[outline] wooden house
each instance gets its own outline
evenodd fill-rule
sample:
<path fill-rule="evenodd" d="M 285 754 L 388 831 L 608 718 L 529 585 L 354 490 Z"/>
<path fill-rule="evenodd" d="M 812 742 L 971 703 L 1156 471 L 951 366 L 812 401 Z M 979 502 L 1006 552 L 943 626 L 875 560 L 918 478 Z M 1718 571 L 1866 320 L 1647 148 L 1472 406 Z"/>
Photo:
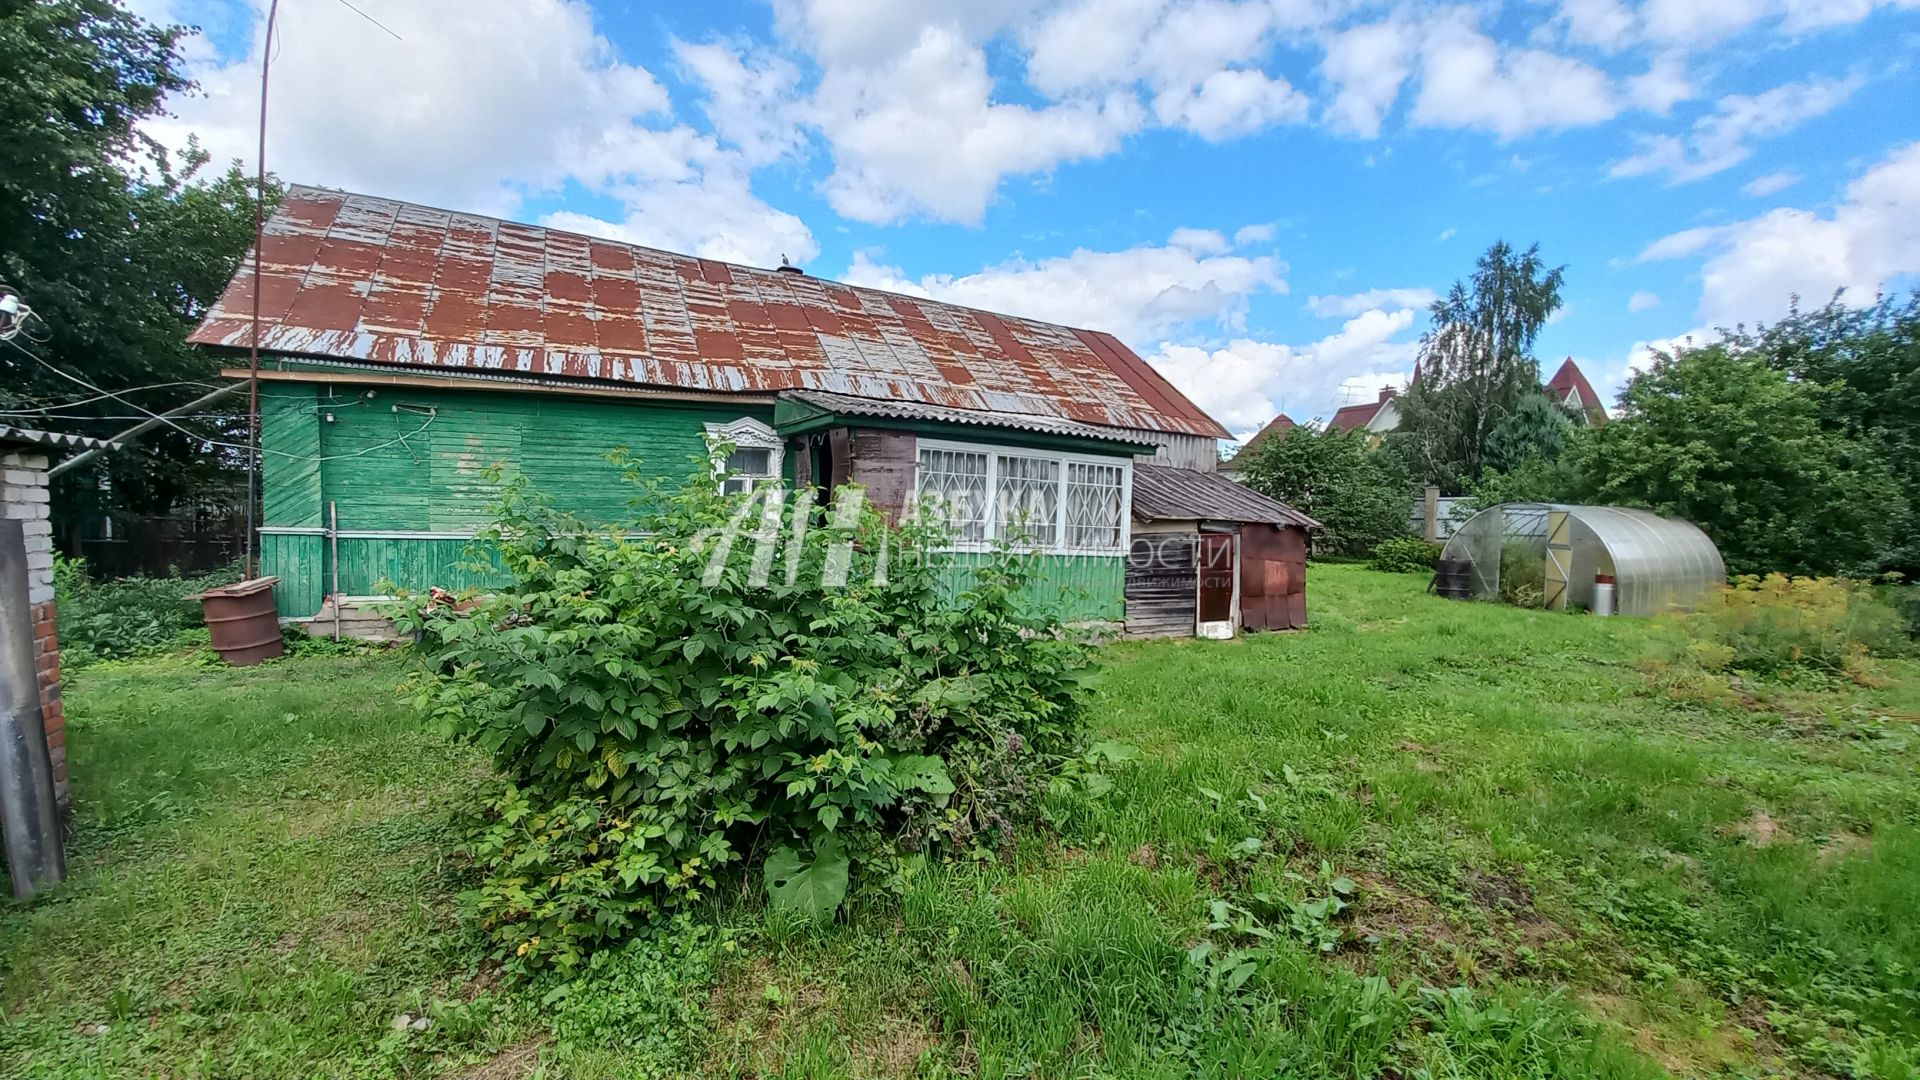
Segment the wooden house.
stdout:
<path fill-rule="evenodd" d="M 1120 623 L 1134 516 L 1129 509 L 1136 467 L 1175 466 L 1194 476 L 1210 475 L 1224 430 L 1114 336 L 822 280 L 789 267 L 753 269 L 523 224 L 335 191 L 293 186 L 265 227 L 258 283 L 249 258 L 190 340 L 233 359 L 227 374 L 242 375 L 258 289 L 262 441 L 261 573 L 280 578 L 277 599 L 283 618 L 310 619 L 331 601 L 376 595 L 386 581 L 414 589 L 488 587 L 498 576 L 465 554 L 496 490 L 491 467 L 504 464 L 589 521 L 624 514 L 631 492 L 605 455 L 618 447 L 662 478 L 686 478 L 723 442 L 734 449 L 715 469 L 727 486 L 862 484 L 881 507 L 897 511 L 911 500 L 948 506 L 957 534 L 954 573 L 1010 530 L 1009 507 L 1041 538 L 1045 589 L 1071 601 L 1075 618 Z"/>

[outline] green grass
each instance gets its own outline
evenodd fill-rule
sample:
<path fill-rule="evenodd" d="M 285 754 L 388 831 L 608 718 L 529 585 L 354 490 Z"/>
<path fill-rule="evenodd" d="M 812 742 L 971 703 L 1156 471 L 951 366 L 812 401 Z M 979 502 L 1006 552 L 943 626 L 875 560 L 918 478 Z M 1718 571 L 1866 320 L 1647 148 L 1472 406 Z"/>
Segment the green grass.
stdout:
<path fill-rule="evenodd" d="M 1680 632 L 1668 623 L 1571 617 L 1433 600 L 1413 577 L 1315 565 L 1310 633 L 1111 646 L 1099 684 L 1097 730 L 1145 750 L 1103 799 L 1054 801 L 1054 821 L 996 864 L 936 870 L 816 931 L 771 922 L 751 890 L 718 898 L 702 917 L 716 932 L 634 942 L 569 987 L 505 985 L 483 968 L 459 918 L 449 826 L 463 791 L 485 781 L 485 763 L 423 731 L 397 693 L 403 665 L 392 657 L 308 657 L 235 672 L 168 659 L 103 665 L 80 672 L 67 689 L 77 818 L 71 884 L 44 902 L 0 916 L 5 972 L 0 1074 L 30 1076 L 545 1076 L 754 1075 L 1650 1077 L 1671 1074 L 1913 1076 L 1920 1056 L 1920 788 L 1919 669 L 1890 663 L 1882 689 L 1829 681 L 1725 686 L 1661 669 Z M 425 1032 L 392 1030 L 400 1013 L 433 1021 Z"/>

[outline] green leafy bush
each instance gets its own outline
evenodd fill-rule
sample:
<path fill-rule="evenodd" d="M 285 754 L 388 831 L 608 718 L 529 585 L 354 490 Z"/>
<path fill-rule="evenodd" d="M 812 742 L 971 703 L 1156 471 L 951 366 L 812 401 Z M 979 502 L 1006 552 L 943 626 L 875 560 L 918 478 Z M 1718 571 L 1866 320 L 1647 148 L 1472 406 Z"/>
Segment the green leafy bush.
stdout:
<path fill-rule="evenodd" d="M 78 668 L 99 659 L 146 655 L 174 648 L 182 641 L 182 634 L 204 626 L 199 602 L 187 598 L 240 577 L 239 564 L 195 576 L 134 577 L 95 583 L 88 575 L 84 560 L 57 557 L 54 568 L 58 627 L 64 667 Z"/>
<path fill-rule="evenodd" d="M 482 536 L 497 547 L 513 583 L 460 615 L 416 602 L 400 615 L 402 630 L 420 630 L 426 670 L 418 701 L 451 735 L 488 749 L 507 781 L 489 800 L 470 847 L 485 879 L 470 899 L 481 925 L 518 967 L 575 969 L 594 947 L 712 891 L 725 875 L 759 865 L 775 907 L 819 919 L 832 914 L 852 883 L 900 881 L 926 859 L 988 852 L 1009 839 L 1082 746 L 1081 682 L 1089 652 L 1025 595 L 1034 560 L 1004 551 L 987 558 L 962 590 L 943 585 L 937 530 L 914 524 L 894 528 L 869 509 L 850 530 L 813 523 L 795 540 L 791 505 L 763 520 L 759 585 L 751 534 L 715 557 L 721 535 L 749 511 L 703 482 L 638 500 L 650 509 L 627 530 L 590 528 L 509 479 L 495 525 Z M 849 567 L 843 587 L 821 583 L 834 565 Z"/>
<path fill-rule="evenodd" d="M 1417 537 L 1401 536 L 1383 541 L 1374 548 L 1369 565 L 1374 570 L 1395 573 L 1431 573 L 1443 550 L 1442 546 Z"/>
<path fill-rule="evenodd" d="M 1863 662 L 1872 657 L 1901 655 L 1912 649 L 1906 619 L 1867 585 L 1843 578 L 1796 578 L 1775 574 L 1737 578 L 1732 587 L 1712 592 L 1687 622 L 1695 640 L 1693 652 L 1704 666 L 1770 673 L 1803 668 L 1839 674 L 1859 674 Z"/>

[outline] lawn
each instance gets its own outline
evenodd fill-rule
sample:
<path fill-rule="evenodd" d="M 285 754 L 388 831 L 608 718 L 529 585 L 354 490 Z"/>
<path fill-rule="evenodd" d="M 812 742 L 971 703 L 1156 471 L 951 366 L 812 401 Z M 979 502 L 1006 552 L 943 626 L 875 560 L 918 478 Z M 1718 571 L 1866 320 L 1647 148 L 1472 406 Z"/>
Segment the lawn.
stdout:
<path fill-rule="evenodd" d="M 1915 1075 L 1920 1059 L 1920 738 L 1920 667 L 1888 663 L 1880 687 L 1807 677 L 1790 684 L 1680 678 L 1661 664 L 1684 644 L 1674 623 L 1564 616 L 1441 601 L 1422 594 L 1423 579 L 1315 565 L 1311 631 L 1226 642 L 1163 642 L 1109 646 L 1097 691 L 1096 736 L 1141 748 L 1101 800 L 1067 802 L 998 863 L 933 870 L 815 930 L 770 920 L 753 889 L 718 898 L 692 923 L 611 953 L 574 983 L 510 984 L 485 966 L 460 917 L 455 815 L 487 765 L 423 729 L 399 691 L 405 664 L 393 656 L 306 656 L 238 672 L 179 658 L 97 665 L 72 677 L 67 694 L 77 815 L 70 885 L 44 902 L 0 915 L 5 973 L 0 1075 L 40 1077 L 577 1076 L 1408 1076 Z"/>

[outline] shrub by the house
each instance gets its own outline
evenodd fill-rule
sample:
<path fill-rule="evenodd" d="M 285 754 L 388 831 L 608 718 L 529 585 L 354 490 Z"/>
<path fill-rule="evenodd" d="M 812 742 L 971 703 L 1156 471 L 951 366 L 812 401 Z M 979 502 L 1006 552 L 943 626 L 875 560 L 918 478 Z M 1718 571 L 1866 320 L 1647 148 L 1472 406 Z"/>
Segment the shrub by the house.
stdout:
<path fill-rule="evenodd" d="M 573 969 L 598 944 L 618 938 L 662 911 L 698 900 L 732 876 L 758 867 L 776 907 L 818 918 L 833 913 L 852 884 L 895 882 L 932 858 L 964 857 L 1003 844 L 1079 748 L 1084 724 L 1079 686 L 1089 653 L 1023 596 L 1030 560 L 1008 552 L 990 557 L 962 591 L 943 586 L 933 529 L 890 526 L 869 510 L 850 532 L 827 527 L 819 514 L 796 540 L 791 507 L 769 524 L 756 512 L 714 576 L 706 573 L 719 536 L 741 508 L 702 483 L 642 500 L 653 508 L 628 531 L 589 528 L 512 481 L 486 540 L 497 545 L 513 583 L 462 614 L 415 604 L 402 625 L 422 630 L 426 669 L 419 701 L 451 734 L 490 750 L 502 776 L 471 842 L 484 881 L 471 897 L 479 922 L 516 967 Z M 844 587 L 822 584 L 835 564 L 849 566 Z M 763 561 L 764 584 L 753 584 L 756 545 Z"/>

